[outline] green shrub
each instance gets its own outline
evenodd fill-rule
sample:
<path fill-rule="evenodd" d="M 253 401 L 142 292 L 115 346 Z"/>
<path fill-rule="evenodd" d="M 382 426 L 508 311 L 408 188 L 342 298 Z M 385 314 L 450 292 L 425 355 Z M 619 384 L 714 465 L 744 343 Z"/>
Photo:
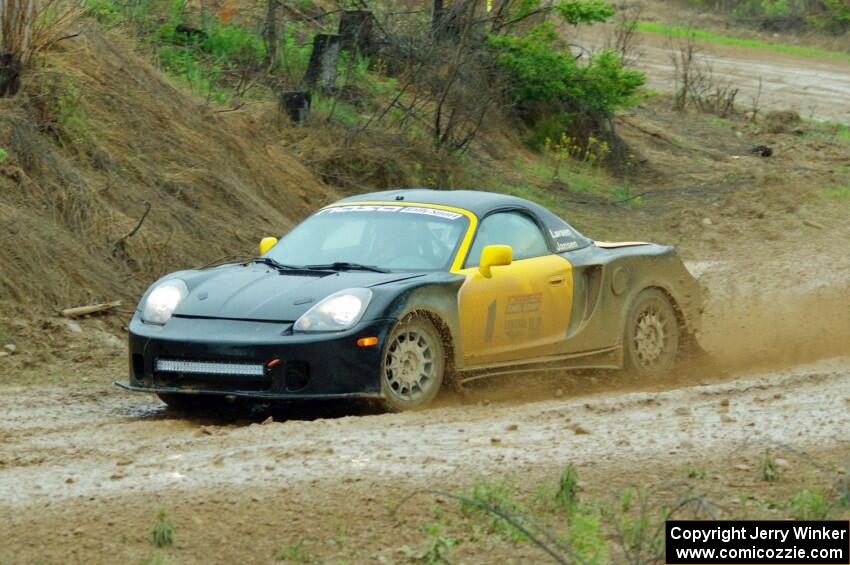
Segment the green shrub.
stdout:
<path fill-rule="evenodd" d="M 625 69 L 618 55 L 612 51 L 604 51 L 595 55 L 586 65 L 580 65 L 568 49 L 558 49 L 558 35 L 551 24 L 546 23 L 535 27 L 521 35 L 500 35 L 489 38 L 489 46 L 494 51 L 497 64 L 504 72 L 505 80 L 518 108 L 535 122 L 533 134 L 527 142 L 530 147 L 538 150 L 544 147 L 546 140 L 558 140 L 569 131 L 577 140 L 583 156 L 587 151 L 587 141 L 595 132 L 606 131 L 605 120 L 617 110 L 632 103 L 638 89 L 646 80 L 642 73 Z"/>
<path fill-rule="evenodd" d="M 813 18 L 813 22 L 816 26 L 838 34 L 846 32 L 850 27 L 850 4 L 845 0 L 822 0 L 824 7 L 823 13 L 818 15 Z"/>
<path fill-rule="evenodd" d="M 569 544 L 578 556 L 582 558 L 581 562 L 592 565 L 609 563 L 606 541 L 602 526 L 601 516 L 590 506 L 578 505 L 569 517 L 569 531 L 568 538 Z"/>
<path fill-rule="evenodd" d="M 531 136 L 527 139 L 526 143 L 529 148 L 535 151 L 541 151 L 547 147 L 552 141 L 560 139 L 564 133 L 569 130 L 574 121 L 574 114 L 567 112 L 555 112 L 542 115 L 538 118 L 533 127 Z"/>
<path fill-rule="evenodd" d="M 558 2 L 553 7 L 563 20 L 570 24 L 575 25 L 582 23 L 587 23 L 604 22 L 614 15 L 614 8 L 606 2 L 597 0 L 571 0 Z"/>
<path fill-rule="evenodd" d="M 159 51 L 160 65 L 171 74 L 187 82 L 192 93 L 219 103 L 226 103 L 230 97 L 226 91 L 216 87 L 215 83 L 220 80 L 222 68 L 217 64 L 209 64 L 198 60 L 196 52 L 191 46 L 183 46 L 163 45 Z"/>
<path fill-rule="evenodd" d="M 152 533 L 151 542 L 155 547 L 168 547 L 173 545 L 174 541 L 175 528 L 173 524 L 168 518 L 166 513 L 164 510 L 160 510 Z"/>
<path fill-rule="evenodd" d="M 238 26 L 229 24 L 215 23 L 208 32 L 207 38 L 202 41 L 201 46 L 204 51 L 227 66 L 249 65 L 259 63 L 265 55 L 266 48 L 263 40 L 257 35 Z"/>

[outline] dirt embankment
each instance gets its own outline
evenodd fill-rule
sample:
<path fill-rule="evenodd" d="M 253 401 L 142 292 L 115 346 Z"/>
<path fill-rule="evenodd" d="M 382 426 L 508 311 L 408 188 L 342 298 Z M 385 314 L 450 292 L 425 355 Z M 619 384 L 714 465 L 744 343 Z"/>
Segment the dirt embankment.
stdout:
<path fill-rule="evenodd" d="M 170 82 L 135 50 L 130 42 L 114 33 L 106 35 L 84 23 L 80 35 L 62 42 L 47 57 L 46 66 L 29 76 L 23 94 L 0 105 L 0 144 L 8 153 L 0 170 L 0 304 L 27 303 L 40 310 L 123 298 L 132 303 L 151 281 L 165 273 L 229 255 L 253 253 L 261 235 L 278 234 L 322 203 L 335 199 L 335 193 L 292 156 L 269 124 L 272 118 L 228 112 L 190 96 Z M 144 217 L 140 230 L 128 236 Z"/>

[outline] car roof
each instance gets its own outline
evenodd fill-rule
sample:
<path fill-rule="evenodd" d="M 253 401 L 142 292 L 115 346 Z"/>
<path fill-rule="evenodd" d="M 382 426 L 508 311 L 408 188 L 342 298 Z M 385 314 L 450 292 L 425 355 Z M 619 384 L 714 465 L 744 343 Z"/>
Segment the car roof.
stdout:
<path fill-rule="evenodd" d="M 495 209 L 513 207 L 520 207 L 528 209 L 539 214 L 547 212 L 545 208 L 531 201 L 513 196 L 491 192 L 472 190 L 443 190 L 412 188 L 408 189 L 396 189 L 357 195 L 342 199 L 338 203 L 371 202 L 391 202 L 400 200 L 412 203 L 448 206 L 468 210 L 480 218 Z"/>

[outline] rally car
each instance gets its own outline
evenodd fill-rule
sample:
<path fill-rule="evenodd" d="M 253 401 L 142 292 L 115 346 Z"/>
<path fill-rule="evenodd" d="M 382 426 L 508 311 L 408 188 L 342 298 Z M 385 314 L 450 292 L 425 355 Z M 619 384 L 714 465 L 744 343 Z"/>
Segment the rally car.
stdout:
<path fill-rule="evenodd" d="M 406 189 L 350 197 L 320 209 L 280 239 L 265 238 L 260 245 L 260 255 L 250 260 L 173 273 L 156 282 L 143 296 L 129 326 L 130 382 L 115 383 L 128 390 L 158 394 L 168 405 L 186 408 L 219 398 L 248 397 L 254 399 L 373 398 L 395 411 L 425 407 L 448 382 L 464 383 L 485 377 L 557 369 L 623 369 L 645 378 L 669 371 L 700 328 L 701 290 L 672 247 L 640 242 L 605 243 L 588 239 L 546 208 L 522 198 L 485 192 Z"/>

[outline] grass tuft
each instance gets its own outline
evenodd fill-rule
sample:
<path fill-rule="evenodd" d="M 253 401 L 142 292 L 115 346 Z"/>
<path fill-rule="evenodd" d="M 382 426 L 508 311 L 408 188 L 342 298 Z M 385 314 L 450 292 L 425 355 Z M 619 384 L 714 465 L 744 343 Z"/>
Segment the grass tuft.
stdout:
<path fill-rule="evenodd" d="M 759 465 L 759 470 L 762 480 L 768 482 L 774 482 L 778 477 L 778 466 L 770 448 L 766 448 Z"/>
<path fill-rule="evenodd" d="M 768 50 L 786 54 L 814 58 L 826 58 L 850 61 L 850 54 L 808 47 L 769 43 L 758 40 L 725 36 L 706 31 L 684 27 L 667 25 L 651 22 L 638 22 L 636 28 L 640 32 L 657 34 L 672 37 L 688 37 L 692 36 L 696 39 L 718 44 Z"/>
<path fill-rule="evenodd" d="M 151 542 L 155 547 L 163 548 L 172 546 L 174 544 L 175 532 L 175 526 L 168 518 L 167 514 L 164 510 L 160 510 L 152 533 Z"/>
<path fill-rule="evenodd" d="M 297 542 L 280 549 L 276 555 L 275 560 L 280 561 L 294 563 L 311 563 L 315 561 L 312 555 L 305 550 L 303 546 L 305 540 L 302 539 Z"/>

